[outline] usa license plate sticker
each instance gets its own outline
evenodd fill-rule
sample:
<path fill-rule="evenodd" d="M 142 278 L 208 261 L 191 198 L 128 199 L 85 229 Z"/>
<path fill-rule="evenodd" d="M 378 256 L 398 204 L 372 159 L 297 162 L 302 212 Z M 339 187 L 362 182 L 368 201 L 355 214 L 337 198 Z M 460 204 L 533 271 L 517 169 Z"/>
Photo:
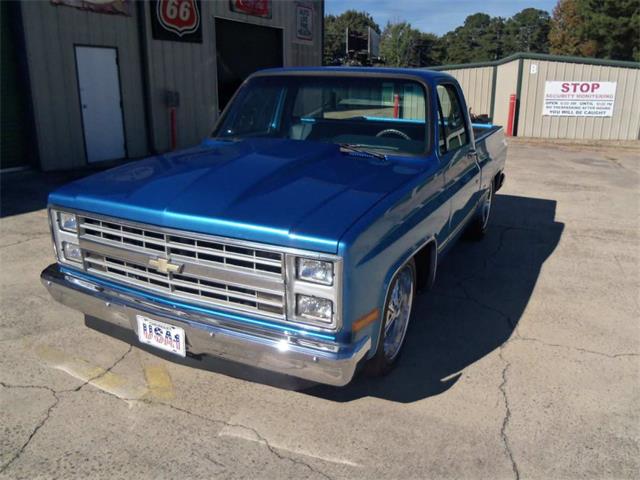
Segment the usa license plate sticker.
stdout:
<path fill-rule="evenodd" d="M 179 327 L 155 320 L 141 315 L 137 315 L 138 337 L 140 342 L 169 352 L 184 357 L 186 356 L 185 338 L 184 329 Z"/>

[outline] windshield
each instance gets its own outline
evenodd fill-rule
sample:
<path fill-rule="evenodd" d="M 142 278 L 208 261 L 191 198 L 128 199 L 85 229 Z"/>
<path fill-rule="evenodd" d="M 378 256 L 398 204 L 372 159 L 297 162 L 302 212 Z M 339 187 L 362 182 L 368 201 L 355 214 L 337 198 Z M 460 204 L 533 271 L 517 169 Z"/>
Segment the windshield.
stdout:
<path fill-rule="evenodd" d="M 420 83 L 406 79 L 353 77 L 341 75 L 331 76 L 285 75 L 256 77 L 243 86 L 222 119 L 213 135 L 220 138 L 238 139 L 259 137 L 328 142 L 343 145 L 347 147 L 397 154 L 423 154 L 427 148 L 427 134 L 425 109 L 426 103 L 424 89 Z"/>

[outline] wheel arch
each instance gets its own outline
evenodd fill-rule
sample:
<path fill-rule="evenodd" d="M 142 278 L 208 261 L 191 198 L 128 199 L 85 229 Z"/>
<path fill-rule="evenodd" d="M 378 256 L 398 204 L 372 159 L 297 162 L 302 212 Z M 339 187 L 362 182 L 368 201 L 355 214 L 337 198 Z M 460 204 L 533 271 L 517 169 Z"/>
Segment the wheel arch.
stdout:
<path fill-rule="evenodd" d="M 375 353 L 375 346 L 377 346 L 380 339 L 384 322 L 384 309 L 386 305 L 391 285 L 393 280 L 399 271 L 409 262 L 413 259 L 415 260 L 416 276 L 416 291 L 421 291 L 420 274 L 424 275 L 424 283 L 422 287 L 423 290 L 431 288 L 435 280 L 435 276 L 437 268 L 437 241 L 435 236 L 431 236 L 421 243 L 404 254 L 387 272 L 383 286 L 383 293 L 379 316 L 378 326 L 375 339 L 372 343 L 372 348 L 371 352 Z"/>

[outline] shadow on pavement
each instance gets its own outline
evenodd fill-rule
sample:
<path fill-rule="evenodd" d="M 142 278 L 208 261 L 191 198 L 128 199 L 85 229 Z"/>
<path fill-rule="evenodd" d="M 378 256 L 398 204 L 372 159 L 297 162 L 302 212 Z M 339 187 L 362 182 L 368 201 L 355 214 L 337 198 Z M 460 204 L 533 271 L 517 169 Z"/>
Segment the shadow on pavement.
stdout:
<path fill-rule="evenodd" d="M 59 187 L 71 181 L 93 173 L 93 171 L 81 171 L 46 173 L 30 171 L 0 174 L 0 218 L 26 213 L 46 208 L 49 193 Z"/>
<path fill-rule="evenodd" d="M 520 319 L 531 296 L 543 264 L 558 245 L 564 225 L 555 221 L 556 201 L 497 194 L 488 235 L 480 242 L 462 241 L 455 245 L 439 266 L 435 289 L 417 296 L 414 313 L 402 355 L 395 369 L 384 378 L 367 378 L 361 375 L 343 389 L 319 385 L 308 389 L 305 393 L 336 401 L 348 401 L 367 396 L 376 397 L 397 402 L 411 402 L 442 393 L 452 387 L 460 378 L 462 370 L 498 348 L 508 340 Z"/>
<path fill-rule="evenodd" d="M 369 378 L 359 375 L 346 388 L 320 385 L 211 357 L 182 359 L 139 344 L 129 330 L 115 331 L 111 326 L 106 333 L 120 338 L 148 352 L 174 362 L 280 388 L 289 389 L 333 401 L 345 402 L 368 396 L 404 403 L 412 402 L 442 393 L 458 382 L 463 370 L 499 347 L 510 338 L 531 296 L 542 266 L 558 244 L 565 225 L 555 221 L 556 201 L 497 194 L 488 235 L 480 242 L 462 241 L 455 245 L 439 266 L 435 288 L 418 296 L 402 356 L 394 370 L 384 378 Z M 104 332 L 107 327 L 101 321 L 87 319 L 87 326 Z"/>
<path fill-rule="evenodd" d="M 32 170 L 6 173 L 0 174 L 0 218 L 32 212 L 46 207 L 49 193 L 58 188 L 70 182 L 127 162 L 134 161 L 134 159 L 128 159 L 124 161 L 103 162 L 80 169 L 56 172 L 43 172 Z"/>

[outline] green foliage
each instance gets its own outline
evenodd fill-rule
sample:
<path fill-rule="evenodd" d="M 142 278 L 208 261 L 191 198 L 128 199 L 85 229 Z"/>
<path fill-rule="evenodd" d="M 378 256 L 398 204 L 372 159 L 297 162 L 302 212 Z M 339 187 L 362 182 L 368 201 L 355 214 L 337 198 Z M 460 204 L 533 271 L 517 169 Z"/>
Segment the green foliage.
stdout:
<path fill-rule="evenodd" d="M 324 64 L 331 64 L 341 60 L 345 57 L 346 43 L 346 29 L 348 28 L 363 34 L 367 32 L 368 26 L 380 34 L 380 27 L 373 19 L 369 13 L 352 10 L 348 10 L 338 16 L 330 15 L 325 16 L 324 33 L 324 50 L 323 55 Z"/>
<path fill-rule="evenodd" d="M 427 33 L 423 33 L 418 30 L 413 28 L 408 22 L 398 22 L 394 23 L 388 22 L 382 33 L 380 43 L 380 53 L 386 65 L 397 67 L 421 67 L 435 65 L 439 64 L 442 59 L 439 55 L 441 51 L 437 35 Z"/>
<path fill-rule="evenodd" d="M 464 63 L 496 60 L 508 55 L 519 52 L 549 53 L 548 36 L 550 28 L 550 16 L 546 11 L 528 7 L 507 20 L 500 17 L 491 17 L 487 14 L 479 13 L 467 17 L 463 25 L 444 35 L 443 39 L 446 52 L 446 63 Z"/>
<path fill-rule="evenodd" d="M 549 34 L 550 52 L 556 54 L 573 55 L 622 60 L 640 60 L 640 1 L 636 0 L 559 0 L 553 12 L 552 26 Z"/>
<path fill-rule="evenodd" d="M 403 67 L 420 67 L 444 64 L 455 64 L 496 60 L 517 52 L 546 53 L 592 57 L 611 59 L 640 61 L 640 0 L 559 0 L 553 11 L 553 18 L 546 11 L 534 8 L 526 8 L 508 19 L 478 13 L 468 16 L 462 25 L 440 37 L 434 34 L 421 32 L 406 21 L 388 22 L 381 36 L 380 52 L 387 65 Z M 351 10 L 339 16 L 328 15 L 325 20 L 325 64 L 345 58 L 345 31 L 347 27 L 365 34 L 369 26 L 380 33 L 380 29 L 368 13 Z"/>
<path fill-rule="evenodd" d="M 503 39 L 505 32 L 504 18 L 498 17 L 492 17 L 483 13 L 477 13 L 467 17 L 463 25 L 445 34 L 443 38 L 446 54 L 446 63 L 462 63 L 495 60 L 503 56 Z"/>
<path fill-rule="evenodd" d="M 503 42 L 503 53 L 507 55 L 518 52 L 549 53 L 549 40 L 548 38 L 551 25 L 551 19 L 548 12 L 534 8 L 526 8 L 509 19 L 505 23 L 505 34 Z"/>

